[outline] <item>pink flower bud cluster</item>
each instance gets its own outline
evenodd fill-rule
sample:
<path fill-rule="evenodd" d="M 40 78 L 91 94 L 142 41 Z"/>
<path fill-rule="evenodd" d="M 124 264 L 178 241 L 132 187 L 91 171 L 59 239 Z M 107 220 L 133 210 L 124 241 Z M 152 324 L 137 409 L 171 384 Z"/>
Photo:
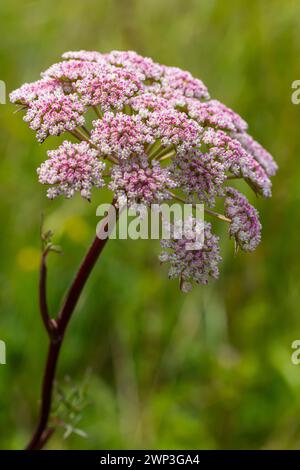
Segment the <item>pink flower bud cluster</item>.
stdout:
<path fill-rule="evenodd" d="M 211 100 L 204 102 L 195 99 L 187 100 L 187 107 L 189 116 L 194 119 L 203 126 L 208 127 L 216 127 L 223 130 L 235 132 L 247 130 L 247 124 L 240 116 L 220 102 L 216 100 Z"/>
<path fill-rule="evenodd" d="M 235 139 L 231 136 L 220 130 L 216 130 L 212 128 L 208 128 L 204 131 L 203 138 L 203 142 L 208 148 L 209 154 L 213 156 L 215 160 L 224 163 L 226 170 L 232 173 L 232 175 L 245 179 L 254 191 L 266 197 L 271 197 L 271 182 L 267 174 L 261 165 L 259 164 L 254 155 L 248 154 L 239 141 Z"/>
<path fill-rule="evenodd" d="M 248 134 L 246 132 L 242 132 L 234 135 L 235 138 L 240 141 L 240 142 L 248 154 L 252 155 L 256 159 L 259 164 L 264 170 L 268 176 L 274 176 L 278 170 L 278 166 L 269 152 L 268 152 L 257 142 Z"/>
<path fill-rule="evenodd" d="M 201 80 L 178 68 L 162 65 L 131 51 L 114 51 L 107 53 L 80 50 L 65 52 L 62 61 L 50 66 L 36 82 L 25 84 L 11 93 L 10 99 L 25 112 L 24 119 L 36 133 L 38 141 L 43 142 L 46 138 L 68 133 L 67 140 L 56 150 L 48 152 L 48 158 L 38 169 L 39 181 L 49 186 L 48 197 L 53 198 L 59 195 L 70 197 L 79 192 L 85 199 L 91 199 L 92 187 L 101 188 L 105 185 L 119 197 L 126 199 L 130 204 L 143 203 L 147 205 L 161 201 L 182 200 L 195 204 L 203 203 L 210 217 L 219 199 L 224 199 L 225 214 L 215 214 L 217 218 L 225 220 L 229 225 L 229 234 L 243 251 L 251 251 L 259 244 L 261 228 L 257 213 L 242 194 L 230 187 L 236 179 L 243 180 L 258 196 L 271 197 L 271 177 L 277 172 L 277 165 L 270 154 L 248 134 L 247 124 L 237 113 L 218 101 L 210 98 L 207 88 Z M 206 283 L 209 276 L 217 278 L 220 258 L 217 237 L 211 233 L 212 226 L 208 223 L 205 227 L 206 244 L 203 249 L 189 252 L 185 249 L 185 240 L 170 240 L 164 246 L 170 250 L 162 257 L 171 264 L 170 277 L 180 277 L 183 290 L 189 289 L 193 280 L 197 283 Z"/>
<path fill-rule="evenodd" d="M 172 179 L 168 168 L 162 168 L 158 161 L 153 160 L 150 163 L 146 156 L 140 157 L 132 157 L 130 163 L 126 160 L 122 160 L 120 164 L 113 167 L 111 174 L 112 179 L 108 187 L 117 194 L 118 200 L 125 201 L 130 205 L 137 204 L 144 204 L 149 206 L 153 203 L 156 203 L 170 199 L 170 195 L 168 191 L 176 187 L 176 183 Z"/>
<path fill-rule="evenodd" d="M 188 152 L 184 155 L 182 157 L 176 158 L 173 173 L 174 171 L 174 179 L 180 181 L 180 187 L 186 196 L 188 201 L 192 203 L 199 201 L 207 203 L 210 207 L 214 207 L 216 197 L 221 197 L 224 193 L 223 185 L 226 179 L 226 175 L 224 165 L 225 164 L 215 159 L 208 153 L 202 153 L 198 150 Z"/>
<path fill-rule="evenodd" d="M 66 95 L 61 89 L 57 88 L 40 96 L 38 99 L 32 102 L 24 118 L 24 121 L 29 123 L 30 128 L 37 131 L 37 141 L 42 142 L 50 135 L 59 135 L 66 131 L 73 131 L 76 127 L 84 125 L 85 121 L 83 115 L 85 111 L 85 107 L 79 99 L 77 95 L 73 94 Z"/>
<path fill-rule="evenodd" d="M 194 243 L 198 243 L 201 227 L 197 226 L 197 220 L 191 218 L 184 221 L 184 236 L 180 238 L 171 237 L 170 239 L 162 240 L 161 243 L 163 250 L 159 258 L 162 263 L 167 262 L 170 264 L 169 275 L 169 279 L 179 278 L 181 290 L 188 292 L 192 287 L 192 283 L 203 284 L 207 284 L 210 277 L 217 278 L 219 274 L 219 270 L 218 265 L 221 260 L 219 242 L 219 238 L 211 233 L 211 224 L 206 222 L 202 229 L 204 232 L 204 243 L 201 249 L 190 249 L 190 245 Z M 176 226 L 173 231 L 176 233 Z"/>
<path fill-rule="evenodd" d="M 136 74 L 140 75 L 142 80 L 160 80 L 163 73 L 163 69 L 161 65 L 156 63 L 151 59 L 146 57 L 141 56 L 132 51 L 112 51 L 111 53 L 104 55 L 107 62 L 113 65 L 118 66 L 133 72 Z"/>
<path fill-rule="evenodd" d="M 148 116 L 147 122 L 156 140 L 160 140 L 162 147 L 175 146 L 177 155 L 183 155 L 190 150 L 200 147 L 202 129 L 198 123 L 193 120 L 188 118 L 186 114 L 175 110 L 165 110 L 163 111 L 155 111 Z"/>
<path fill-rule="evenodd" d="M 188 72 L 180 69 L 176 67 L 163 67 L 163 72 L 161 80 L 163 94 L 167 97 L 171 97 L 176 92 L 188 98 L 209 99 L 209 94 L 207 88 L 201 80 L 195 78 Z"/>
<path fill-rule="evenodd" d="M 105 156 L 113 156 L 121 160 L 128 159 L 133 155 L 145 155 L 145 146 L 149 144 L 153 144 L 155 140 L 148 125 L 145 123 L 139 115 L 130 115 L 120 112 L 116 114 L 112 112 L 105 112 L 103 118 L 93 122 L 93 129 L 91 133 L 91 142 L 96 145 L 99 150 L 100 155 Z"/>
<path fill-rule="evenodd" d="M 85 77 L 79 80 L 74 84 L 74 88 L 79 94 L 84 104 L 90 106 L 100 106 L 102 111 L 108 111 L 112 109 L 118 110 L 122 110 L 123 106 L 128 103 L 129 98 L 137 94 L 142 87 L 139 77 L 133 72 L 119 67 L 115 67 L 106 63 L 105 65 L 99 65 L 95 74 L 94 69 L 91 73 L 87 73 Z"/>
<path fill-rule="evenodd" d="M 83 142 L 78 144 L 74 144 L 68 141 L 64 141 L 62 145 L 56 150 L 48 151 L 48 155 L 49 159 L 42 163 L 37 170 L 39 178 L 39 182 L 51 186 L 48 190 L 48 197 L 52 199 L 59 195 L 63 195 L 68 198 L 72 197 L 76 192 L 80 192 L 82 197 L 90 200 L 91 194 L 91 190 L 93 186 L 99 188 L 103 187 L 104 183 L 102 175 L 106 164 L 97 158 L 97 151 L 91 149 L 87 143 Z"/>
<path fill-rule="evenodd" d="M 261 226 L 257 210 L 250 204 L 245 196 L 235 189 L 230 187 L 226 187 L 225 208 L 225 215 L 231 219 L 229 230 L 230 236 L 235 238 L 236 243 L 243 251 L 254 251 L 261 239 Z"/>

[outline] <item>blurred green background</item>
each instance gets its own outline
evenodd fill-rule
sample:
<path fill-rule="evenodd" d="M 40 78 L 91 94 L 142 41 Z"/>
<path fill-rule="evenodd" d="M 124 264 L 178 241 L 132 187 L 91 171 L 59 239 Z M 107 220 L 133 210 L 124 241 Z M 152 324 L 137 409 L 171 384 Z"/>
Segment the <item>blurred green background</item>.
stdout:
<path fill-rule="evenodd" d="M 263 240 L 256 253 L 233 255 L 233 244 L 224 238 L 222 245 L 223 261 L 220 280 L 186 295 L 179 292 L 177 282 L 168 280 L 166 268 L 160 267 L 157 257 L 159 246 L 155 241 L 110 241 L 89 281 L 69 328 L 59 365 L 58 386 L 77 401 L 86 382 L 86 402 L 77 425 L 88 437 L 73 435 L 63 440 L 64 429 L 59 429 L 48 444 L 48 448 L 76 449 L 155 448 L 246 449 L 259 448 L 294 449 L 300 447 L 300 367 L 291 363 L 291 342 L 300 337 L 300 258 L 299 254 L 300 106 L 291 104 L 291 82 L 300 78 L 300 4 L 298 0 L 247 1 L 179 0 L 86 0 L 82 3 L 63 0 L 2 0 L 0 4 L 1 37 L 0 46 L 0 79 L 7 83 L 8 92 L 25 82 L 37 79 L 40 72 L 56 61 L 64 51 L 81 49 L 107 51 L 114 49 L 132 49 L 159 62 L 187 69 L 206 83 L 212 95 L 237 111 L 249 122 L 251 133 L 274 155 L 281 168 L 274 180 L 273 199 L 253 201 L 260 210 L 263 226 Z M 35 424 L 47 340 L 39 316 L 37 305 L 38 264 L 40 252 L 39 229 L 41 212 L 45 213 L 47 227 L 55 231 L 55 242 L 63 247 L 63 256 L 53 255 L 49 261 L 49 292 L 51 312 L 55 313 L 65 290 L 93 235 L 97 221 L 95 210 L 102 199 L 96 192 L 91 205 L 81 199 L 49 201 L 45 196 L 45 188 L 37 183 L 36 168 L 45 157 L 46 149 L 57 147 L 57 140 L 51 139 L 41 146 L 11 104 L 0 106 L 1 137 L 0 142 L 1 289 L 0 338 L 7 343 L 7 365 L 0 365 L 0 449 L 23 448 Z"/>

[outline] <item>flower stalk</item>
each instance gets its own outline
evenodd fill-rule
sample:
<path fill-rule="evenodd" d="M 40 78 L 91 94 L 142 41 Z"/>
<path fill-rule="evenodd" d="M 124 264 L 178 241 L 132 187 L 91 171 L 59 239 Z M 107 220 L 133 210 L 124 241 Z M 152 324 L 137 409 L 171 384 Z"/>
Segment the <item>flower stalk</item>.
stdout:
<path fill-rule="evenodd" d="M 46 259 L 50 249 L 42 253 L 40 276 L 40 309 L 41 315 L 44 325 L 49 337 L 48 351 L 43 380 L 41 398 L 41 402 L 38 421 L 36 428 L 26 448 L 28 450 L 37 450 L 42 448 L 56 429 L 48 425 L 51 408 L 53 388 L 59 356 L 67 328 L 80 296 L 91 272 L 108 240 L 109 234 L 106 239 L 100 239 L 96 236 L 84 259 L 83 260 L 66 296 L 65 300 L 55 320 L 50 318 L 46 299 L 46 275 L 47 271 L 46 264 Z M 112 224 L 108 227 L 106 221 L 103 221 L 103 231 L 112 230 Z"/>

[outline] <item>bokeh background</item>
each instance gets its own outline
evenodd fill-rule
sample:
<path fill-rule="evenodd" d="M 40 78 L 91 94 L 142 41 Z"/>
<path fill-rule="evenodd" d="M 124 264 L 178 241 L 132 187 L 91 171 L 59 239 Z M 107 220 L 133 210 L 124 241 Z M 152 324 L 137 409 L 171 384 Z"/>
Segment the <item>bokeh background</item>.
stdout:
<path fill-rule="evenodd" d="M 61 356 L 56 393 L 56 413 L 80 430 L 63 439 L 64 429 L 59 429 L 48 444 L 48 448 L 71 449 L 159 448 L 242 449 L 264 448 L 295 449 L 300 447 L 300 367 L 291 363 L 291 342 L 300 338 L 300 213 L 300 106 L 291 104 L 291 82 L 300 78 L 300 4 L 298 0 L 246 1 L 186 0 L 86 0 L 82 3 L 65 0 L 1 0 L 0 5 L 1 36 L 0 45 L 0 79 L 6 81 L 8 92 L 25 82 L 37 79 L 40 72 L 56 61 L 65 50 L 87 49 L 103 51 L 132 49 L 159 62 L 187 69 L 206 83 L 212 95 L 237 111 L 249 122 L 251 133 L 274 155 L 281 168 L 274 180 L 273 199 L 254 201 L 260 210 L 263 226 L 263 240 L 256 253 L 234 256 L 233 244 L 224 238 L 222 245 L 223 261 L 220 280 L 186 295 L 179 292 L 177 282 L 167 280 L 167 271 L 156 261 L 160 246 L 154 241 L 110 241 L 91 277 L 71 323 Z M 0 449 L 23 448 L 34 426 L 47 341 L 39 316 L 37 305 L 38 266 L 40 253 L 39 227 L 41 212 L 45 214 L 47 227 L 55 231 L 54 241 L 63 248 L 63 255 L 52 255 L 49 261 L 49 285 L 50 309 L 54 313 L 94 233 L 96 223 L 95 208 L 104 199 L 96 192 L 91 205 L 81 199 L 48 201 L 44 189 L 37 181 L 36 168 L 45 157 L 46 150 L 57 145 L 55 138 L 40 145 L 12 105 L 0 105 L 0 146 L 1 288 L 0 337 L 7 345 L 7 365 L 0 365 Z"/>

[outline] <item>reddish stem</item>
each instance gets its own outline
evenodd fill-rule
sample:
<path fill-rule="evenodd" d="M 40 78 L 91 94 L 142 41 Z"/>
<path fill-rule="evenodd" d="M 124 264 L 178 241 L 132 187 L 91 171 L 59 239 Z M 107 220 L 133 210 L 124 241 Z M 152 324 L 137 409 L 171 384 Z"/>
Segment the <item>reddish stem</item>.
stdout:
<path fill-rule="evenodd" d="M 59 355 L 67 327 L 78 300 L 89 276 L 107 241 L 108 237 L 104 239 L 100 239 L 96 236 L 81 265 L 72 283 L 68 292 L 64 303 L 59 313 L 56 321 L 49 318 L 46 301 L 45 288 L 46 277 L 45 252 L 42 256 L 40 284 L 40 301 L 41 313 L 45 327 L 49 335 L 49 345 L 46 365 L 44 373 L 41 398 L 40 413 L 38 423 L 30 441 L 26 448 L 28 450 L 34 450 L 41 449 L 53 432 L 54 428 L 48 428 L 48 424 L 51 408 L 53 387 Z M 104 231 L 107 227 L 106 221 L 104 225 Z"/>
<path fill-rule="evenodd" d="M 40 269 L 39 292 L 39 302 L 40 310 L 43 322 L 46 329 L 50 338 L 53 334 L 55 337 L 57 327 L 56 320 L 51 318 L 49 314 L 47 302 L 46 289 L 47 271 L 46 260 L 50 250 L 46 249 L 42 255 Z"/>

